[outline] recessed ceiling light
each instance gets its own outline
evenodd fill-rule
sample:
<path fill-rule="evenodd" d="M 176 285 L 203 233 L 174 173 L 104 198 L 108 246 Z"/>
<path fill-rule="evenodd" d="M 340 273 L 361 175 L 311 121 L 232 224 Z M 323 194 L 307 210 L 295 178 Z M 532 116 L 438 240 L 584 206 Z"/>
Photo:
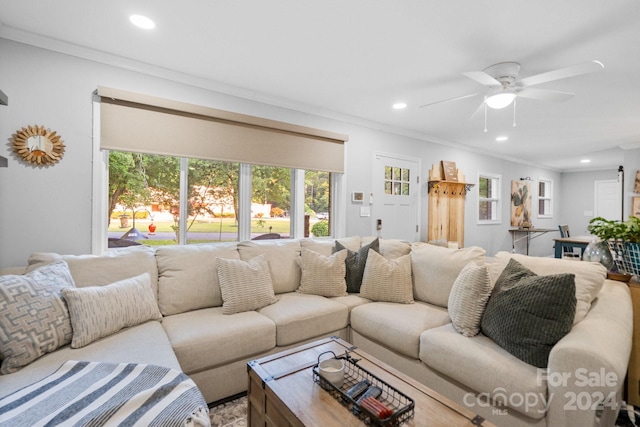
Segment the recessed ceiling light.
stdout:
<path fill-rule="evenodd" d="M 393 108 L 397 110 L 404 109 L 407 107 L 407 104 L 403 102 L 400 102 L 393 104 Z"/>
<path fill-rule="evenodd" d="M 503 142 L 508 140 L 508 136 L 498 136 L 497 138 L 496 136 L 496 141 L 499 142 Z"/>
<path fill-rule="evenodd" d="M 592 161 L 589 159 L 583 159 L 579 161 L 582 163 L 589 163 Z"/>
<path fill-rule="evenodd" d="M 152 20 L 145 16 L 141 15 L 131 15 L 129 18 L 132 23 L 138 27 L 144 29 L 151 29 L 155 28 L 155 24 Z"/>

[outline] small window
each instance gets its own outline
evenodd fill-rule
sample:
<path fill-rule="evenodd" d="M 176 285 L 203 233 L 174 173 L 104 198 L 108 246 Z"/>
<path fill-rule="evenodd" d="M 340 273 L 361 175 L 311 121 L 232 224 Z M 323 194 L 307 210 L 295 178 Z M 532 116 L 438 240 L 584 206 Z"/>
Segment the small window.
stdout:
<path fill-rule="evenodd" d="M 546 179 L 540 178 L 538 188 L 538 218 L 553 218 L 553 200 L 552 181 Z"/>
<path fill-rule="evenodd" d="M 478 181 L 479 185 L 478 208 L 478 224 L 496 224 L 501 222 L 501 200 L 500 196 L 501 192 L 501 175 L 480 173 Z"/>

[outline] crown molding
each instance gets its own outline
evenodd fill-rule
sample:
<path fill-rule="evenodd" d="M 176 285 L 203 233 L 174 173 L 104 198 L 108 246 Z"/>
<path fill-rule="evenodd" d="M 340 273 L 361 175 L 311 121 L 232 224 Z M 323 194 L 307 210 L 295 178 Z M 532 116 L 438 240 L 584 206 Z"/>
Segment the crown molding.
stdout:
<path fill-rule="evenodd" d="M 493 152 L 489 153 L 485 150 L 464 145 L 454 141 L 446 140 L 422 133 L 408 130 L 307 104 L 297 102 L 287 98 L 279 97 L 226 84 L 138 61 L 71 43 L 16 29 L 0 23 L 0 37 L 13 41 L 119 68 L 151 76 L 248 100 L 347 123 L 427 142 L 434 143 L 468 152 L 479 154 L 512 162 L 562 173 L 561 169 Z"/>

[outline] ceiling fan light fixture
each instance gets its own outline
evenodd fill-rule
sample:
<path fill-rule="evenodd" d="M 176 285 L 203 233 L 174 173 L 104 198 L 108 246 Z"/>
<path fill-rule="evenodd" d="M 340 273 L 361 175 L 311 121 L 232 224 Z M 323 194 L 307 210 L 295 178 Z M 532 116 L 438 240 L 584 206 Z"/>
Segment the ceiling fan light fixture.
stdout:
<path fill-rule="evenodd" d="M 502 109 L 508 106 L 513 102 L 516 97 L 516 94 L 511 92 L 502 92 L 488 97 L 485 102 L 487 106 L 493 109 Z"/>

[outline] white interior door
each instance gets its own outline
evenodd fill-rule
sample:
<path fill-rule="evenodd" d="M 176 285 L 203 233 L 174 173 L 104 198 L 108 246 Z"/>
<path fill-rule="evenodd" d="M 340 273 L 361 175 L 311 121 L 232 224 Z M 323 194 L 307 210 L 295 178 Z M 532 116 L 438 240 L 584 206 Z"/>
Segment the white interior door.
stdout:
<path fill-rule="evenodd" d="M 374 166 L 374 197 L 373 212 L 378 236 L 385 238 L 401 239 L 411 242 L 419 240 L 420 233 L 419 222 L 420 193 L 419 189 L 420 159 L 376 152 Z"/>
<path fill-rule="evenodd" d="M 600 180 L 594 182 L 595 191 L 594 200 L 594 216 L 597 217 L 599 216 L 609 220 L 622 220 L 622 212 L 621 199 L 622 195 L 621 182 L 618 180 Z"/>

